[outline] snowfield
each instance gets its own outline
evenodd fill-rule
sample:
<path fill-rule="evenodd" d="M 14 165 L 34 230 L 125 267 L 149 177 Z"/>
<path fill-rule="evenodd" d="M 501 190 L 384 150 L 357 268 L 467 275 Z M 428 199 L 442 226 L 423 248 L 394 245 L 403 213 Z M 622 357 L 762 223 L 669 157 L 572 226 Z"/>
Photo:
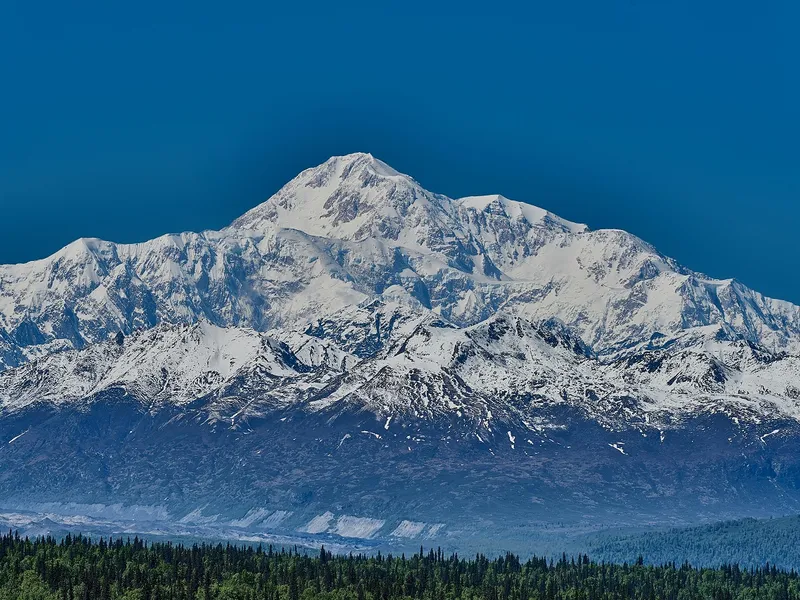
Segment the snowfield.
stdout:
<path fill-rule="evenodd" d="M 448 414 L 488 425 L 490 413 L 508 416 L 531 431 L 535 405 L 570 402 L 602 422 L 620 398 L 636 397 L 628 415 L 658 423 L 668 416 L 707 410 L 729 412 L 751 420 L 774 414 L 800 418 L 799 307 L 763 297 L 732 280 L 714 280 L 683 268 L 634 236 L 618 230 L 592 231 L 539 208 L 495 195 L 452 199 L 426 191 L 418 183 L 365 153 L 333 158 L 300 174 L 271 198 L 220 232 L 170 234 L 142 244 L 121 245 L 94 239 L 79 240 L 45 260 L 0 267 L 0 345 L 6 370 L 0 374 L 0 406 L 12 411 L 38 404 L 89 403 L 102 392 L 116 388 L 152 408 L 204 402 L 209 424 L 224 422 L 235 429 L 243 419 L 289 405 L 324 411 L 343 403 L 358 403 L 390 423 L 395 414 L 431 417 Z M 533 397 L 524 408 L 509 406 L 505 397 Z"/>

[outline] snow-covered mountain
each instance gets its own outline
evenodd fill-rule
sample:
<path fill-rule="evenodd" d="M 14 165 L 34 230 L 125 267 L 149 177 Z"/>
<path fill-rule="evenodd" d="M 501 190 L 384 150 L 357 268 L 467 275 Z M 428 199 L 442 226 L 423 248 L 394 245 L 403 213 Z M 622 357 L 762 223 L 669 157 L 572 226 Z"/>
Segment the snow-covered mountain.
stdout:
<path fill-rule="evenodd" d="M 800 306 L 764 297 L 733 280 L 717 280 L 692 272 L 625 231 L 588 229 L 533 206 L 496 195 L 453 199 L 434 193 L 368 154 L 352 154 L 304 171 L 273 196 L 220 231 L 168 235 L 138 245 L 81 239 L 42 261 L 0 267 L 0 497 L 24 509 L 67 499 L 78 503 L 142 505 L 174 523 L 270 523 L 309 533 L 382 530 L 444 533 L 454 527 L 453 514 L 469 514 L 473 533 L 510 513 L 521 519 L 606 519 L 700 518 L 714 510 L 734 516 L 791 510 L 800 504 Z"/>
<path fill-rule="evenodd" d="M 48 258 L 24 264 L 0 266 L 0 347 L 6 367 L 65 346 L 80 348 L 121 331 L 126 334 L 161 323 L 193 323 L 203 318 L 219 326 L 246 326 L 262 331 L 277 327 L 294 327 L 373 299 L 397 301 L 412 309 L 429 309 L 458 326 L 474 325 L 500 310 L 538 321 L 558 317 L 599 354 L 613 353 L 657 334 L 670 336 L 694 327 L 722 324 L 733 333 L 771 350 L 797 350 L 800 337 L 800 307 L 764 297 L 733 280 L 716 280 L 685 269 L 630 233 L 614 230 L 593 231 L 535 207 L 498 196 L 469 197 L 455 200 L 426 191 L 415 181 L 365 153 L 334 158 L 297 176 L 276 194 L 222 231 L 168 235 L 140 244 L 117 244 L 94 239 L 80 239 Z"/>
<path fill-rule="evenodd" d="M 251 329 L 218 327 L 205 321 L 190 325 L 161 325 L 79 349 L 53 353 L 0 373 L 0 409 L 8 415 L 37 406 L 85 405 L 102 401 L 105 393 L 117 390 L 151 412 L 188 406 L 204 412 L 207 421 L 221 421 L 235 429 L 248 420 L 287 407 L 313 412 L 347 408 L 370 412 L 378 422 L 456 420 L 464 434 L 478 438 L 496 428 L 492 421 L 518 426 L 520 436 L 542 428 L 541 408 L 563 405 L 578 409 L 584 417 L 612 428 L 644 423 L 650 428 L 669 429 L 677 419 L 718 412 L 755 422 L 780 417 L 800 420 L 800 356 L 771 353 L 745 340 L 725 340 L 709 331 L 697 332 L 701 338 L 663 340 L 614 359 L 595 356 L 585 344 L 559 322 L 534 323 L 518 316 L 499 314 L 475 325 L 459 328 L 429 312 L 395 325 L 380 348 L 369 355 L 349 352 L 335 336 L 321 337 L 325 330 L 255 332 Z M 378 315 L 399 308 L 380 304 L 360 309 Z M 341 327 L 359 330 L 346 313 Z M 378 336 L 374 328 L 367 336 Z"/>

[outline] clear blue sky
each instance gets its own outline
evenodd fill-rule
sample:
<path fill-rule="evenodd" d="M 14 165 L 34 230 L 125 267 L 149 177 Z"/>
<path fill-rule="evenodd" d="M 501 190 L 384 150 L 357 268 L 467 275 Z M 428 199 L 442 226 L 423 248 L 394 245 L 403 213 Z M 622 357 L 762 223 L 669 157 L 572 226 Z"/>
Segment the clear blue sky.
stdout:
<path fill-rule="evenodd" d="M 264 199 L 302 169 L 336 154 L 367 150 L 435 191 L 454 196 L 495 192 L 540 205 L 572 220 L 632 231 L 690 267 L 720 277 L 734 277 L 770 295 L 800 302 L 797 238 L 800 219 L 800 10 L 797 2 L 573 1 L 538 3 L 523 10 L 505 3 L 490 3 L 494 15 L 466 5 L 439 6 L 434 14 L 421 2 L 390 11 L 376 3 L 307 3 L 293 14 L 272 12 L 267 3 L 121 3 L 12 2 L 0 8 L 0 262 L 17 262 L 45 256 L 78 236 L 94 236 L 119 241 L 141 241 L 169 231 L 219 228 Z"/>

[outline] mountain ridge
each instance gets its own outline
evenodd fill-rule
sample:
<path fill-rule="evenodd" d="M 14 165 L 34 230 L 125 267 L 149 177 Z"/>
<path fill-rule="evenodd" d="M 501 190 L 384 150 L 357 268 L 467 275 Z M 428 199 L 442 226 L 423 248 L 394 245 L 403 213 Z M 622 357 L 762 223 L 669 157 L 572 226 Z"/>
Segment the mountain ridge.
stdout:
<path fill-rule="evenodd" d="M 621 230 L 592 230 L 532 206 L 496 195 L 451 199 L 428 190 L 367 154 L 335 158 L 303 172 L 266 201 L 221 230 L 167 235 L 136 245 L 81 239 L 45 260 L 0 268 L 0 494 L 9 509 L 102 518 L 102 527 L 246 536 L 265 533 L 327 540 L 433 536 L 458 546 L 466 538 L 521 539 L 529 523 L 569 522 L 579 528 L 606 524 L 689 523 L 724 517 L 763 516 L 800 510 L 800 307 L 762 296 L 733 280 L 715 280 L 686 269 L 645 242 Z"/>
<path fill-rule="evenodd" d="M 202 317 L 221 326 L 250 326 L 262 330 L 311 320 L 311 315 L 332 314 L 348 306 L 386 295 L 428 308 L 460 326 L 480 322 L 498 310 L 517 312 L 536 321 L 556 316 L 578 332 L 587 344 L 609 354 L 657 333 L 667 334 L 715 323 L 729 325 L 737 334 L 769 349 L 797 351 L 800 334 L 800 308 L 790 303 L 767 298 L 733 280 L 716 280 L 688 270 L 656 251 L 651 245 L 621 230 L 593 230 L 562 219 L 545 210 L 496 195 L 452 200 L 431 192 L 366 153 L 333 158 L 300 174 L 273 196 L 220 231 L 174 233 L 136 244 L 116 244 L 92 238 L 78 240 L 47 258 L 22 264 L 0 266 L 0 344 L 4 344 L 3 365 L 12 366 L 55 348 L 80 347 L 120 331 L 127 333 L 163 322 L 193 322 Z"/>

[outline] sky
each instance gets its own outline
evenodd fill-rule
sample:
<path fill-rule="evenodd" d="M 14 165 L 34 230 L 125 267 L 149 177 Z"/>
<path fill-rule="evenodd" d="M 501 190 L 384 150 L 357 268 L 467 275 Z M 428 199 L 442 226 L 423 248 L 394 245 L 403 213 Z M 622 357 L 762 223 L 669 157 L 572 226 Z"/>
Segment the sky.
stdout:
<path fill-rule="evenodd" d="M 497 193 L 540 206 L 570 220 L 631 231 L 690 268 L 721 278 L 734 277 L 768 295 L 800 303 L 797 242 L 800 219 L 800 38 L 800 2 L 786 2 L 593 0 L 513 4 L 351 3 L 302 3 L 278 10 L 273 3 L 136 2 L 6 2 L 0 11 L 0 264 L 42 258 L 78 237 L 98 237 L 120 242 L 142 241 L 167 232 L 220 228 L 268 197 L 300 171 L 335 155 L 364 150 L 415 178 L 427 189 L 453 196 Z"/>

